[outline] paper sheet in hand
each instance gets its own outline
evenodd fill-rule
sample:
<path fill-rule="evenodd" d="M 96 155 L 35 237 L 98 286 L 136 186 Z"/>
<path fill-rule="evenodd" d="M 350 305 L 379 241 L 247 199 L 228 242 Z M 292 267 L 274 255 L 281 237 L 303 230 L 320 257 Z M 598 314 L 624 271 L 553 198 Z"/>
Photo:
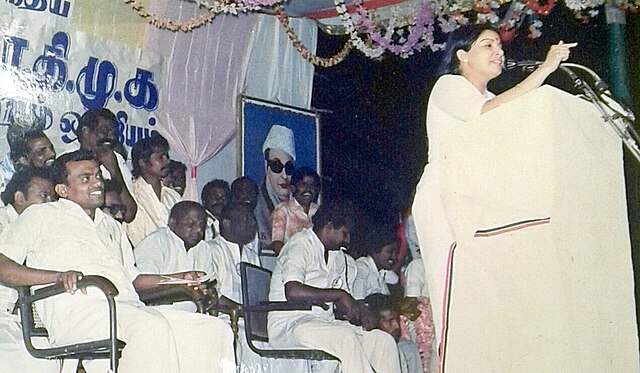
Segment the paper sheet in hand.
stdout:
<path fill-rule="evenodd" d="M 158 285 L 176 285 L 180 284 L 191 285 L 197 285 L 209 281 L 212 277 L 208 275 L 203 276 L 195 280 L 189 280 L 181 278 L 163 275 L 162 276 L 162 281 L 159 282 Z"/>

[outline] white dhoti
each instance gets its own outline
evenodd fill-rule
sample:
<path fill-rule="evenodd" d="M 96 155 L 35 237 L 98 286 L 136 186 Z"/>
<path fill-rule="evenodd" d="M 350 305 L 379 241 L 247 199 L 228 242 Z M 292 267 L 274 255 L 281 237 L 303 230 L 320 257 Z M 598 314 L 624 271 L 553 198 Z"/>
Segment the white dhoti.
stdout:
<path fill-rule="evenodd" d="M 230 373 L 235 372 L 232 331 L 225 322 L 211 316 L 164 308 L 160 309 L 134 305 L 127 303 L 117 303 L 117 314 L 118 338 L 126 343 L 119 362 L 119 373 L 158 372 L 174 373 L 179 372 L 213 372 Z M 67 325 L 63 333 L 56 333 L 56 344 L 66 344 L 108 338 L 108 316 L 104 304 L 98 304 L 95 309 L 89 310 L 83 309 L 82 317 Z M 109 366 L 108 360 L 95 360 L 82 362 L 88 373 L 105 373 Z"/>
<path fill-rule="evenodd" d="M 378 330 L 366 331 L 345 321 L 335 320 L 331 321 L 321 320 L 314 321 L 304 321 L 292 327 L 291 341 L 305 348 L 322 350 L 337 357 L 342 365 L 342 372 L 346 373 L 351 372 L 365 373 L 369 372 L 388 373 L 394 372 L 398 373 L 399 361 L 397 346 L 392 336 L 385 332 Z"/>
<path fill-rule="evenodd" d="M 15 315 L 0 314 L 0 368 L 3 372 L 20 373 L 51 373 L 58 372 L 59 368 L 59 364 L 56 360 L 38 359 L 30 355 L 26 348 L 23 340 L 21 326 Z M 44 338 L 36 338 L 33 342 L 36 347 L 43 348 L 49 347 L 48 341 Z"/>

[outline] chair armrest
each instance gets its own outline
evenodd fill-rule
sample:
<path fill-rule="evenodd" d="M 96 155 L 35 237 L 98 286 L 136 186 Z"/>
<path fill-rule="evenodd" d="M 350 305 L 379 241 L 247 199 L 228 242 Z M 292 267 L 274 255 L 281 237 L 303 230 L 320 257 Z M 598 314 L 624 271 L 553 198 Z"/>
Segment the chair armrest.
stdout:
<path fill-rule="evenodd" d="M 188 287 L 180 285 L 163 285 L 152 289 L 143 291 L 138 293 L 141 301 L 147 305 L 164 305 L 182 301 L 191 301 L 196 304 L 199 313 L 205 313 L 204 299 L 201 294 Z"/>
<path fill-rule="evenodd" d="M 94 275 L 87 275 L 77 282 L 78 288 L 91 287 L 97 287 L 107 296 L 115 297 L 119 292 L 113 283 L 105 277 Z M 31 294 L 24 294 L 21 298 L 21 302 L 26 303 L 32 303 L 39 300 L 66 292 L 63 283 L 56 283 L 36 290 Z"/>

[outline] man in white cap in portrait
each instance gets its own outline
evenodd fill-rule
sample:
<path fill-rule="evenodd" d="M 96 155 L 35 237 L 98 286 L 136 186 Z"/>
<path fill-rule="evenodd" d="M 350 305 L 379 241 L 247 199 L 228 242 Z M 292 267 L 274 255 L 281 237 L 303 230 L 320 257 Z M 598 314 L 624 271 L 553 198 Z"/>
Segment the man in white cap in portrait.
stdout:
<path fill-rule="evenodd" d="M 278 203 L 289 201 L 290 197 L 289 183 L 294 169 L 294 163 L 296 159 L 295 142 L 293 131 L 285 126 L 275 124 L 271 127 L 263 144 L 263 151 L 265 162 L 265 177 L 262 184 L 259 189 L 258 201 L 255 209 L 255 213 L 258 224 L 258 234 L 260 247 L 265 248 L 269 247 L 271 243 L 271 212 Z"/>

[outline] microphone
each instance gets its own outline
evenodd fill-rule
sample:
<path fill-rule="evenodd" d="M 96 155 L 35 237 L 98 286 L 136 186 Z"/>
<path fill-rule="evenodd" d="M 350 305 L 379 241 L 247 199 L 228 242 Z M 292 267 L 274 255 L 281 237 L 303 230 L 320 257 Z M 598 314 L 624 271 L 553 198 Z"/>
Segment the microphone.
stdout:
<path fill-rule="evenodd" d="M 516 60 L 508 59 L 505 63 L 505 68 L 506 70 L 510 70 L 516 68 L 520 68 L 524 71 L 527 70 L 531 70 L 536 67 L 542 64 L 543 62 L 544 61 L 528 60 L 522 60 L 518 61 Z"/>

